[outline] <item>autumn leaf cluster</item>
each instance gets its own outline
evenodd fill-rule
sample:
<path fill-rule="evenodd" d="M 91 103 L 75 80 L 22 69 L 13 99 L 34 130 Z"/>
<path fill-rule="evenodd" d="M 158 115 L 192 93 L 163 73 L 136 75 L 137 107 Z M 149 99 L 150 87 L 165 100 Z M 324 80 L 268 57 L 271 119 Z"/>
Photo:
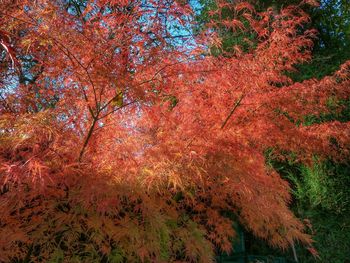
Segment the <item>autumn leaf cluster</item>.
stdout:
<path fill-rule="evenodd" d="M 268 149 L 278 159 L 292 158 L 308 163 L 315 157 L 342 160 L 349 157 L 350 126 L 348 122 L 330 122 L 308 126 L 304 125 L 306 116 L 328 112 L 340 101 L 349 98 L 350 62 L 345 63 L 335 74 L 318 81 L 313 79 L 295 84 L 285 73 L 294 70 L 295 65 L 310 60 L 315 31 L 306 29 L 309 19 L 299 6 L 289 6 L 277 13 L 272 10 L 258 12 L 248 3 L 232 4 L 216 1 L 219 9 L 211 14 L 213 18 L 201 33 L 195 34 L 191 31 L 195 25 L 193 8 L 184 1 L 46 1 L 5 1 L 0 14 L 1 28 L 0 111 L 0 261 L 29 258 L 35 262 L 126 262 L 212 262 L 215 247 L 229 252 L 234 234 L 232 220 L 240 223 L 249 231 L 276 247 L 287 248 L 296 242 L 302 242 L 312 250 L 312 239 L 305 231 L 304 223 L 295 217 L 288 207 L 291 201 L 289 185 L 266 162 L 265 154 Z M 221 40 L 214 29 L 223 27 L 233 30 L 254 30 L 259 45 L 255 49 L 245 53 L 236 45 L 234 56 L 211 56 L 212 47 L 221 48 Z M 232 11 L 230 19 L 215 19 L 224 8 Z M 239 21 L 243 16 L 249 27 Z"/>

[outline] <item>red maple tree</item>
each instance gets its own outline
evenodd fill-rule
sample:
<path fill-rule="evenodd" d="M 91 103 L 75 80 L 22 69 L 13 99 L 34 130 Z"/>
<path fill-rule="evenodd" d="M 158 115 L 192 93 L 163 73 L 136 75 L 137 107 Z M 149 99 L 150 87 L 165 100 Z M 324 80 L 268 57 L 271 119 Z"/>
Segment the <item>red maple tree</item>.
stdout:
<path fill-rule="evenodd" d="M 271 10 L 259 13 L 247 3 L 232 5 L 218 1 L 218 12 L 227 7 L 237 16 L 244 16 L 257 35 L 259 43 L 256 49 L 243 54 L 237 46 L 235 56 L 210 56 L 209 46 L 220 47 L 220 38 L 213 33 L 216 26 L 244 30 L 238 19 L 212 20 L 200 35 L 184 34 L 196 24 L 191 6 L 184 1 L 65 1 L 57 0 L 19 1 L 5 0 L 0 14 L 1 28 L 0 166 L 1 193 L 0 198 L 0 261 L 27 258 L 39 263 L 62 259 L 66 262 L 124 262 L 211 262 L 214 245 L 228 252 L 231 248 L 229 238 L 234 236 L 231 219 L 225 216 L 229 211 L 247 229 L 277 247 L 286 248 L 298 241 L 311 246 L 311 237 L 305 233 L 303 223 L 295 217 L 288 207 L 291 199 L 288 183 L 266 164 L 265 151 L 272 148 L 276 158 L 298 157 L 300 161 L 311 162 L 313 156 L 341 159 L 349 157 L 350 123 L 331 122 L 318 125 L 303 126 L 305 116 L 329 111 L 328 102 L 349 98 L 350 63 L 345 63 L 338 72 L 320 81 L 314 79 L 295 84 L 284 72 L 293 70 L 293 65 L 309 60 L 315 31 L 304 29 L 309 17 L 297 6 L 287 7 L 277 14 Z"/>

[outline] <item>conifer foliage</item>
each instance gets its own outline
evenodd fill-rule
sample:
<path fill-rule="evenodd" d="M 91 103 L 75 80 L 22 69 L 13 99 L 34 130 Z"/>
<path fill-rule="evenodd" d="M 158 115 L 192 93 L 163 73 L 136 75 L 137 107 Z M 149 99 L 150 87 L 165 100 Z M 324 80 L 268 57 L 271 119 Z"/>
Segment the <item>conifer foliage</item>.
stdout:
<path fill-rule="evenodd" d="M 303 125 L 306 116 L 324 113 L 340 101 L 349 98 L 350 62 L 345 63 L 334 76 L 294 84 L 285 74 L 296 64 L 309 60 L 315 32 L 304 28 L 310 19 L 298 5 L 286 7 L 279 14 L 272 10 L 258 12 L 248 3 L 230 4 L 217 0 L 218 9 L 211 16 L 220 16 L 223 8 L 235 14 L 228 19 L 212 19 L 201 34 L 191 34 L 195 15 L 190 4 L 182 0 L 167 1 L 57 0 L 17 1 L 3 0 L 0 15 L 1 66 L 0 71 L 0 254 L 0 261 L 21 260 L 43 262 L 212 262 L 215 246 L 227 252 L 231 249 L 230 238 L 234 236 L 231 218 L 224 216 L 229 213 L 248 230 L 275 246 L 286 249 L 295 242 L 302 242 L 313 251 L 311 237 L 305 233 L 304 224 L 289 211 L 290 193 L 288 183 L 264 163 L 267 149 L 278 158 L 297 158 L 302 162 L 311 162 L 314 156 L 343 160 L 349 156 L 350 126 L 348 122 L 331 122 L 308 126 Z M 244 17 L 256 34 L 259 44 L 254 51 L 242 53 L 238 45 L 234 56 L 210 56 L 210 46 L 221 47 L 221 41 L 213 29 L 224 26 L 231 30 L 245 30 L 245 26 L 238 18 Z"/>

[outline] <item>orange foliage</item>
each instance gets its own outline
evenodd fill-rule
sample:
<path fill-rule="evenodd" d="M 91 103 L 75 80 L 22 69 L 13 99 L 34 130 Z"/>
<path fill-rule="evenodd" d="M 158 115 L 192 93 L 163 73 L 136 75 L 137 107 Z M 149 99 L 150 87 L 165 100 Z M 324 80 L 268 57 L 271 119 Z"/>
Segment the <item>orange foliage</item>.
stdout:
<path fill-rule="evenodd" d="M 327 104 L 330 98 L 337 100 L 349 98 L 349 61 L 334 75 L 320 81 L 310 80 L 297 84 L 285 75 L 295 64 L 308 61 L 315 31 L 303 29 L 309 18 L 298 6 L 286 7 L 279 15 L 272 12 L 256 13 L 250 5 L 241 3 L 231 10 L 245 14 L 260 40 L 257 50 L 247 54 L 238 53 L 232 57 L 213 57 L 208 54 L 208 44 L 220 45 L 220 41 L 210 28 L 198 36 L 182 36 L 181 46 L 168 26 L 175 25 L 188 28 L 194 23 L 191 7 L 182 1 L 88 1 L 81 10 L 60 0 L 5 1 L 0 12 L 2 49 L 0 114 L 0 261 L 29 257 L 36 262 L 48 262 L 62 256 L 67 263 L 78 259 L 117 262 L 211 262 L 215 245 L 226 251 L 231 249 L 229 238 L 234 236 L 231 221 L 224 214 L 230 211 L 246 228 L 276 247 L 287 248 L 297 240 L 311 247 L 311 237 L 304 232 L 304 226 L 288 208 L 290 200 L 289 185 L 271 168 L 266 166 L 264 152 L 272 148 L 277 158 L 286 158 L 285 152 L 295 153 L 301 161 L 311 161 L 313 155 L 341 159 L 349 156 L 350 124 L 334 122 L 310 126 L 302 126 L 304 116 L 328 111 Z M 238 20 L 219 22 L 228 27 L 245 30 Z M 213 20 L 207 27 L 220 26 Z"/>

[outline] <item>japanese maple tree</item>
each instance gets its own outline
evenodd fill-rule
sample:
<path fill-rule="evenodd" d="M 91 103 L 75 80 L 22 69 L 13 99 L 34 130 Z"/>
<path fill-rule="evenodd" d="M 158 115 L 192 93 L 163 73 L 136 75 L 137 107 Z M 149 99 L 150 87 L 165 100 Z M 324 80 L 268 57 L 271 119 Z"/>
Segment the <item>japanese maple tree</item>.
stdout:
<path fill-rule="evenodd" d="M 319 158 L 330 157 L 339 160 L 349 157 L 350 123 L 332 122 L 309 126 L 303 125 L 305 116 L 328 112 L 330 104 L 349 97 L 350 62 L 345 63 L 336 74 L 320 81 L 312 80 L 295 83 L 284 73 L 294 70 L 294 64 L 309 61 L 315 31 L 304 29 L 309 18 L 298 5 L 286 7 L 279 14 L 272 10 L 258 12 L 248 3 L 230 4 L 217 0 L 218 10 L 210 15 L 217 17 L 223 8 L 233 12 L 229 19 L 212 19 L 202 33 L 194 35 L 191 30 L 195 24 L 193 7 L 185 1 L 129 1 L 5 0 L 0 15 L 1 66 L 0 71 L 0 188 L 0 261 L 19 259 L 40 262 L 211 262 L 215 246 L 227 252 L 231 249 L 230 238 L 235 235 L 232 225 L 232 217 L 250 231 L 275 246 L 285 249 L 297 242 L 303 242 L 312 252 L 312 239 L 305 231 L 303 223 L 287 208 L 291 200 L 288 183 L 266 164 L 265 152 L 270 149 L 277 158 L 297 158 L 302 162 L 311 162 L 315 155 Z M 221 48 L 221 41 L 214 29 L 224 26 L 231 30 L 245 30 L 245 25 L 234 16 L 244 17 L 256 34 L 259 46 L 250 52 L 242 53 L 239 46 L 234 46 L 235 56 L 210 56 L 210 46 Z"/>

